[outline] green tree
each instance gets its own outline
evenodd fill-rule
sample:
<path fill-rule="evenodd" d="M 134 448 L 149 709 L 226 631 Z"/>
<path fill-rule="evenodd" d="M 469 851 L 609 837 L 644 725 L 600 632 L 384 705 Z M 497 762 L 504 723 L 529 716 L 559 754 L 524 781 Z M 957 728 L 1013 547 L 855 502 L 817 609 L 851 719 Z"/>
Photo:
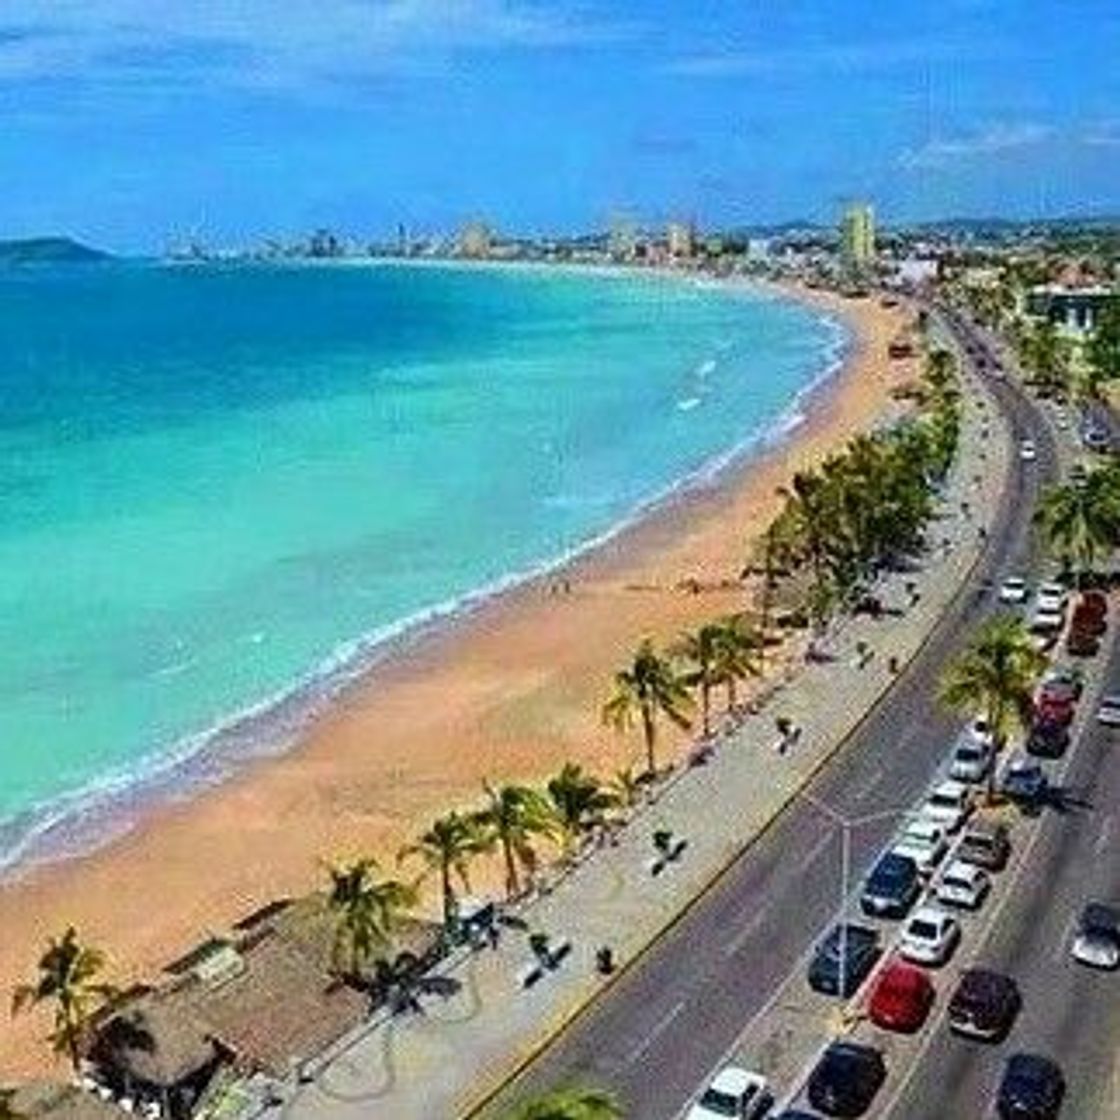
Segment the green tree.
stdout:
<path fill-rule="evenodd" d="M 1097 468 L 1089 472 L 1081 483 L 1052 486 L 1045 491 L 1040 501 L 1036 516 L 1049 550 L 1073 565 L 1081 581 L 1090 574 L 1098 557 L 1112 548 L 1120 537 L 1120 479 L 1115 469 Z"/>
<path fill-rule="evenodd" d="M 375 957 L 390 947 L 393 934 L 417 902 L 417 890 L 412 886 L 396 880 L 380 880 L 375 879 L 376 863 L 372 858 L 362 858 L 349 863 L 327 867 L 329 878 L 328 905 L 337 917 L 332 953 L 333 966 L 339 974 L 357 982 L 363 977 L 365 970 Z"/>
<path fill-rule="evenodd" d="M 35 983 L 20 985 L 14 989 L 12 1004 L 13 1015 L 31 1007 L 46 1003 L 54 1004 L 54 1028 L 49 1038 L 55 1052 L 68 1057 L 76 1074 L 80 1069 L 81 1047 L 92 1015 L 113 997 L 114 989 L 99 979 L 105 968 L 105 956 L 98 950 L 80 943 L 76 929 L 71 925 L 60 938 L 52 938 L 37 964 L 38 977 Z"/>
<path fill-rule="evenodd" d="M 623 1114 L 621 1107 L 613 1096 L 600 1091 L 575 1089 L 554 1091 L 522 1102 L 506 1115 L 505 1120 L 622 1120 Z"/>
<path fill-rule="evenodd" d="M 551 802 L 552 814 L 561 837 L 565 857 L 571 857 L 582 834 L 589 828 L 602 822 L 609 811 L 617 805 L 617 797 L 597 779 L 575 764 L 568 762 L 547 784 L 547 793 Z"/>
<path fill-rule="evenodd" d="M 1026 726 L 1029 722 L 1033 691 L 1047 659 L 1034 647 L 1023 620 L 1002 614 L 984 624 L 956 661 L 949 665 L 942 678 L 940 693 L 943 704 L 964 715 L 984 717 L 991 732 L 996 751 L 1001 750 L 1013 732 Z M 995 766 L 989 770 L 989 793 L 991 795 Z"/>
<path fill-rule="evenodd" d="M 610 783 L 610 790 L 615 799 L 617 804 L 627 810 L 633 809 L 638 803 L 641 797 L 642 785 L 639 775 L 634 766 L 628 766 L 615 772 Z"/>
<path fill-rule="evenodd" d="M 749 677 L 762 675 L 763 634 L 753 627 L 743 615 L 732 615 L 719 621 L 713 670 L 714 681 L 725 686 L 727 698 L 726 705 L 729 712 L 737 704 L 737 684 Z"/>
<path fill-rule="evenodd" d="M 452 936 L 457 924 L 457 900 L 455 888 L 456 881 L 466 890 L 470 890 L 469 873 L 471 861 L 492 848 L 492 842 L 473 816 L 454 811 L 435 820 L 415 843 L 404 846 L 398 854 L 398 862 L 402 863 L 416 858 L 423 864 L 421 879 L 438 874 L 441 892 L 443 923 L 446 936 Z"/>
<path fill-rule="evenodd" d="M 714 687 L 722 681 L 716 669 L 720 645 L 724 638 L 722 624 L 712 621 L 701 626 L 694 632 L 682 635 L 672 652 L 685 662 L 686 668 L 681 678 L 687 686 L 698 690 L 700 696 L 703 733 L 705 737 L 710 734 L 711 694 Z"/>
<path fill-rule="evenodd" d="M 0 1088 L 0 1120 L 22 1120 L 22 1116 L 16 1110 L 14 1102 L 16 1090 L 11 1088 Z"/>
<path fill-rule="evenodd" d="M 521 870 L 531 874 L 537 864 L 536 852 L 533 846 L 535 838 L 550 834 L 553 830 L 553 821 L 547 800 L 537 791 L 526 786 L 504 785 L 496 788 L 485 781 L 484 790 L 488 800 L 487 806 L 476 815 L 484 831 L 490 834 L 501 852 L 504 865 L 506 894 L 511 898 L 518 894 L 521 886 L 520 875 Z"/>
<path fill-rule="evenodd" d="M 691 727 L 689 716 L 692 704 L 687 687 L 670 660 L 657 653 L 651 639 L 641 641 L 630 666 L 615 673 L 613 694 L 602 708 L 602 721 L 620 733 L 630 730 L 636 719 L 640 719 L 647 753 L 647 769 L 650 774 L 656 773 L 656 738 L 658 717 L 663 716 L 682 729 Z"/>
<path fill-rule="evenodd" d="M 1085 357 L 1089 372 L 1092 395 L 1097 395 L 1101 384 L 1120 380 L 1120 296 L 1112 296 L 1098 314 L 1085 350 Z"/>

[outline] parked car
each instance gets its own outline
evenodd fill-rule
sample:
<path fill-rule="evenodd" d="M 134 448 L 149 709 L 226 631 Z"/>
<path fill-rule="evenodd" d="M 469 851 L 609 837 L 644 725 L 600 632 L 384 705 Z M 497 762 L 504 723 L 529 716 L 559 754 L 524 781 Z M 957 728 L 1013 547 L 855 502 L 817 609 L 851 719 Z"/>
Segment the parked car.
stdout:
<path fill-rule="evenodd" d="M 1049 719 L 1036 719 L 1032 725 L 1026 741 L 1026 751 L 1033 756 L 1052 759 L 1062 757 L 1070 741 L 1069 725 L 1066 721 Z"/>
<path fill-rule="evenodd" d="M 1116 969 L 1120 963 L 1120 916 L 1114 908 L 1101 903 L 1091 902 L 1086 905 L 1079 916 L 1077 928 L 1071 947 L 1072 956 L 1082 963 L 1102 969 Z"/>
<path fill-rule="evenodd" d="M 689 1110 L 686 1120 L 725 1120 L 730 1117 L 736 1120 L 762 1120 L 766 1117 L 773 1102 L 773 1096 L 764 1077 L 740 1067 L 729 1066 L 718 1073 L 696 1103 Z"/>
<path fill-rule="evenodd" d="M 1076 699 L 1069 684 L 1055 684 L 1043 685 L 1036 694 L 1033 706 L 1033 714 L 1036 719 L 1051 722 L 1066 724 L 1072 722 L 1076 711 Z"/>
<path fill-rule="evenodd" d="M 989 871 L 1000 871 L 1006 864 L 1010 854 L 1010 844 L 1007 826 L 1001 822 L 981 817 L 973 819 L 966 828 L 956 852 L 957 859 L 977 866 Z"/>
<path fill-rule="evenodd" d="M 1000 1040 L 1006 1036 L 1019 1012 L 1022 1001 L 1016 982 L 1006 975 L 982 968 L 969 968 L 962 973 L 949 1003 L 948 1018 L 950 1029 L 956 1033 L 988 1041 Z"/>
<path fill-rule="evenodd" d="M 893 851 L 889 851 L 882 854 L 866 879 L 860 900 L 862 910 L 870 916 L 900 918 L 906 915 L 920 894 L 922 885 L 918 867 L 914 859 Z"/>
<path fill-rule="evenodd" d="M 880 971 L 873 986 L 868 1006 L 868 1013 L 873 1022 L 884 1029 L 909 1033 L 918 1030 L 925 1021 L 934 998 L 934 987 L 927 972 L 900 959 L 893 959 Z"/>
<path fill-rule="evenodd" d="M 1015 605 L 1024 603 L 1029 595 L 1029 590 L 1025 579 L 1017 576 L 1011 576 L 1004 580 L 999 589 L 998 598 L 1001 603 Z"/>
<path fill-rule="evenodd" d="M 1036 594 L 1036 605 L 1037 609 L 1048 611 L 1056 611 L 1064 614 L 1068 599 L 1068 591 L 1062 583 L 1052 579 L 1040 585 Z"/>
<path fill-rule="evenodd" d="M 1057 1063 L 1045 1056 L 1017 1052 L 1007 1060 L 997 1094 L 997 1112 L 1002 1120 L 1054 1120 L 1058 1115 L 1065 1092 L 1064 1078 Z"/>
<path fill-rule="evenodd" d="M 1052 685 L 1065 686 L 1072 694 L 1075 701 L 1081 697 L 1084 684 L 1084 674 L 1082 668 L 1071 665 L 1053 665 L 1044 672 L 1040 684 L 1040 688 L 1045 689 Z"/>
<path fill-rule="evenodd" d="M 937 886 L 936 893 L 937 900 L 942 904 L 976 910 L 982 903 L 990 888 L 990 880 L 986 872 L 975 864 L 955 858 L 944 871 Z"/>
<path fill-rule="evenodd" d="M 1086 428 L 1082 435 L 1082 443 L 1089 450 L 1096 452 L 1104 452 L 1109 450 L 1111 442 L 1107 431 L 1100 427 L 1095 426 Z"/>
<path fill-rule="evenodd" d="M 903 928 L 900 941 L 900 952 L 908 959 L 921 964 L 936 966 L 944 964 L 952 954 L 960 940 L 961 932 L 958 920 L 940 907 L 924 906 L 915 912 Z"/>
<path fill-rule="evenodd" d="M 1106 726 L 1120 726 L 1120 694 L 1110 694 L 1102 697 L 1097 713 L 1097 721 Z"/>
<path fill-rule="evenodd" d="M 921 817 L 915 817 L 908 822 L 897 838 L 892 848 L 896 853 L 912 858 L 917 865 L 920 873 L 927 876 L 933 873 L 948 849 L 944 829 L 936 823 Z"/>
<path fill-rule="evenodd" d="M 963 825 L 972 809 L 969 788 L 964 784 L 951 778 L 938 784 L 931 792 L 921 810 L 921 816 L 937 823 L 949 833 L 954 833 Z"/>
<path fill-rule="evenodd" d="M 1021 460 L 1025 462 L 1033 462 L 1037 457 L 1037 451 L 1034 441 L 1027 439 L 1020 440 L 1019 455 Z"/>
<path fill-rule="evenodd" d="M 867 1110 L 886 1077 L 886 1067 L 881 1053 L 873 1047 L 849 1041 L 836 1041 L 829 1045 L 811 1074 L 808 1085 L 808 1095 L 811 1105 L 828 1116 L 841 1117 L 857 1117 Z"/>
<path fill-rule="evenodd" d="M 949 773 L 952 778 L 958 781 L 973 783 L 983 782 L 993 761 L 991 747 L 967 734 L 957 742 L 950 760 Z"/>
<path fill-rule="evenodd" d="M 818 947 L 809 968 L 808 981 L 811 988 L 826 995 L 839 995 L 846 998 L 858 989 L 873 967 L 881 953 L 878 931 L 852 923 L 845 923 L 834 927 Z"/>
<path fill-rule="evenodd" d="M 985 717 L 977 716 L 968 726 L 965 733 L 975 741 L 990 747 L 994 745 L 994 736 Z"/>
<path fill-rule="evenodd" d="M 1002 794 L 1028 812 L 1037 812 L 1041 807 L 1048 793 L 1049 787 L 1048 780 L 1044 771 L 1038 763 L 1026 756 L 1021 756 L 1012 760 L 1005 771 L 1001 785 Z"/>
<path fill-rule="evenodd" d="M 1031 615 L 1028 624 L 1030 633 L 1053 641 L 1064 625 L 1064 613 L 1059 609 L 1037 605 Z"/>

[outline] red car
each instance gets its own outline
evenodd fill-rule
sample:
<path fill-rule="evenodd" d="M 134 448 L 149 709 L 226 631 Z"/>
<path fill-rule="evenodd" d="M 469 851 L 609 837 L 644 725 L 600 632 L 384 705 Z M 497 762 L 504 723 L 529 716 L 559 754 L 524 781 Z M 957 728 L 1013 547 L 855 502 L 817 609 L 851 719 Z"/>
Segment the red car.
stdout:
<path fill-rule="evenodd" d="M 1036 698 L 1034 706 L 1034 716 L 1036 721 L 1051 724 L 1067 725 L 1073 720 L 1075 708 L 1075 702 L 1071 697 L 1048 692 L 1045 687 Z"/>
<path fill-rule="evenodd" d="M 868 1008 L 871 1021 L 884 1029 L 901 1032 L 913 1032 L 918 1030 L 926 1019 L 934 998 L 934 988 L 928 974 L 922 969 L 897 958 L 887 963 L 876 979 L 871 995 Z"/>

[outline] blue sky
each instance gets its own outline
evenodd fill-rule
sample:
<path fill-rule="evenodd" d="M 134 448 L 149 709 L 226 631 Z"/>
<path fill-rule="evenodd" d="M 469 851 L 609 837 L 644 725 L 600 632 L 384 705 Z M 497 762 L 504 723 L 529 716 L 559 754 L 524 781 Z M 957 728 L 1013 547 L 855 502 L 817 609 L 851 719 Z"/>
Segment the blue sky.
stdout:
<path fill-rule="evenodd" d="M 632 0 L 628 3 L 509 0 L 0 0 L 0 237 L 62 231 L 120 250 L 150 250 L 193 232 L 216 244 L 295 234 L 322 224 L 362 236 L 387 236 L 401 220 L 418 232 L 447 230 L 481 214 L 503 229 L 530 232 L 597 228 L 622 211 L 652 222 L 687 214 L 707 225 L 806 218 L 831 222 L 845 197 L 870 196 L 887 219 L 997 213 L 1015 216 L 1120 210 L 1120 2 L 1102 0 Z"/>

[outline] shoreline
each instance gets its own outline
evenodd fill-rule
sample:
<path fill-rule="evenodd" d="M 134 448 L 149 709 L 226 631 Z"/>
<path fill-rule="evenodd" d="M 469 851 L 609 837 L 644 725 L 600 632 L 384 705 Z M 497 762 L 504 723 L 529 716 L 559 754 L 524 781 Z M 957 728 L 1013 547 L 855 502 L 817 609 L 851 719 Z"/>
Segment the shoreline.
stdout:
<path fill-rule="evenodd" d="M 481 779 L 539 780 L 569 758 L 606 774 L 618 770 L 641 751 L 636 739 L 623 743 L 597 726 L 597 707 L 611 671 L 645 631 L 662 641 L 702 618 L 744 606 L 740 586 L 690 596 L 676 588 L 683 578 L 725 579 L 741 570 L 752 529 L 761 530 L 776 504 L 774 485 L 881 418 L 900 374 L 890 373 L 884 345 L 906 313 L 811 292 L 777 289 L 772 294 L 801 300 L 819 313 L 846 320 L 853 340 L 838 373 L 818 375 L 788 406 L 802 419 L 780 436 L 746 441 L 709 475 L 651 501 L 599 541 L 397 645 L 329 703 L 285 754 L 250 760 L 218 788 L 148 815 L 133 829 L 90 855 L 28 868 L 23 878 L 0 887 L 4 905 L 0 984 L 24 977 L 43 939 L 73 920 L 86 938 L 109 952 L 117 982 L 146 977 L 208 933 L 218 932 L 267 899 L 312 889 L 320 858 L 364 852 L 378 854 L 388 872 L 396 846 L 435 814 L 476 800 Z M 29 1016 L 0 1040 L 0 1068 L 42 1069 L 41 1023 Z M 573 594 L 548 598 L 543 586 L 558 574 L 572 580 Z M 682 736 L 666 737 L 663 755 L 680 748 Z"/>

